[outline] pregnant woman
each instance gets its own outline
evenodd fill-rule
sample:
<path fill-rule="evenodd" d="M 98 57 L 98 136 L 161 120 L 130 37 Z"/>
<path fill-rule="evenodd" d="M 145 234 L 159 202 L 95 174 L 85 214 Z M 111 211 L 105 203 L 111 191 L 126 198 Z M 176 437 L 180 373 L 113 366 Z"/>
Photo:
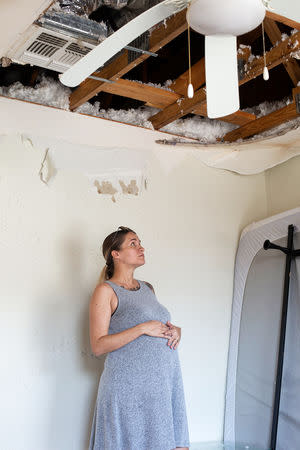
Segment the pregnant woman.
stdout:
<path fill-rule="evenodd" d="M 190 444 L 183 384 L 177 348 L 181 336 L 180 329 L 170 322 L 171 316 L 169 312 L 157 299 L 151 284 L 133 278 L 135 268 L 145 265 L 144 250 L 136 233 L 129 228 L 120 226 L 117 231 L 110 234 L 104 240 L 102 249 L 106 264 L 90 302 L 90 339 L 92 352 L 97 356 L 107 354 L 99 384 L 90 437 L 89 450 L 166 450 L 181 449 L 188 450 Z"/>

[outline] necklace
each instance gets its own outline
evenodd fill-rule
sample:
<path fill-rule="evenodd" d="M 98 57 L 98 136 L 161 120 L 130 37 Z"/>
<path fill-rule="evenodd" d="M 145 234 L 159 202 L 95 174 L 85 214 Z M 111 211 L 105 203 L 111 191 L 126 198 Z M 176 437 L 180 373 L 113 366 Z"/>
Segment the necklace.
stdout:
<path fill-rule="evenodd" d="M 130 288 L 126 288 L 125 286 L 121 284 L 120 287 L 121 287 L 127 290 L 135 291 L 140 289 L 140 285 L 138 282 L 138 285 L 134 287 Z"/>
<path fill-rule="evenodd" d="M 121 285 L 122 281 L 117 280 L 115 281 L 119 281 L 120 284 L 116 283 L 114 284 L 116 284 L 120 287 L 124 288 L 124 289 L 132 291 L 136 291 L 140 289 L 141 287 L 140 283 L 138 281 L 138 285 L 134 287 L 129 288 L 125 287 L 122 283 Z"/>
<path fill-rule="evenodd" d="M 125 289 L 133 291 L 138 290 L 141 288 L 138 286 L 131 288 L 125 288 L 122 284 L 121 287 L 123 287 Z"/>

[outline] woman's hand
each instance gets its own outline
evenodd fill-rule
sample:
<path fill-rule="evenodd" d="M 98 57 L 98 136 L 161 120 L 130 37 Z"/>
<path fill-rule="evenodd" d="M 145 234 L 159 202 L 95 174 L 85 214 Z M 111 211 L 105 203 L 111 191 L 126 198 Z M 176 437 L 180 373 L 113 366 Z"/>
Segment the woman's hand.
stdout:
<path fill-rule="evenodd" d="M 167 345 L 169 345 L 172 350 L 173 347 L 174 351 L 176 349 L 181 338 L 181 328 L 174 325 L 169 321 L 167 321 L 166 324 L 169 328 L 164 334 L 167 336 L 169 336 L 169 339 Z"/>
<path fill-rule="evenodd" d="M 140 324 L 141 327 L 142 325 L 143 330 L 143 334 L 145 334 L 154 337 L 163 337 L 167 338 L 167 337 L 164 333 L 168 331 L 168 325 L 163 323 L 163 322 L 156 320 L 151 320 Z"/>

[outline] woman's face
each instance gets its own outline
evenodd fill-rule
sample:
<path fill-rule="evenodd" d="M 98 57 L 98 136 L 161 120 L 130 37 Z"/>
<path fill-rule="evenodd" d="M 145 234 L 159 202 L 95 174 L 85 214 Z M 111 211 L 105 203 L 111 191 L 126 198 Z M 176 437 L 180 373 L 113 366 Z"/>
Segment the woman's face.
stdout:
<path fill-rule="evenodd" d="M 126 264 L 133 265 L 137 267 L 141 266 L 141 265 L 145 264 L 144 249 L 141 242 L 136 234 L 132 232 L 128 232 L 125 236 L 124 241 L 121 246 L 121 250 L 117 251 L 116 250 L 112 251 L 112 255 L 115 261 L 117 260 Z"/>

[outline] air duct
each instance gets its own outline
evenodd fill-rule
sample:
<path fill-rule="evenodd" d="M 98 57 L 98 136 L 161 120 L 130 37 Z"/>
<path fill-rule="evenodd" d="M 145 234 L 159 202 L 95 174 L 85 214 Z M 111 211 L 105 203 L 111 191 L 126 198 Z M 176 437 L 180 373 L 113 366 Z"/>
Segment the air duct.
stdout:
<path fill-rule="evenodd" d="M 103 22 L 99 23 L 88 18 L 66 13 L 53 11 L 48 11 L 35 23 L 42 25 L 42 27 L 70 36 L 83 40 L 85 42 L 99 43 L 107 37 L 107 25 Z"/>
<path fill-rule="evenodd" d="M 81 16 L 85 15 L 87 17 L 95 10 L 102 6 L 107 6 L 114 9 L 120 9 L 127 5 L 128 0 L 59 0 L 59 8 L 63 11 L 67 13 L 75 14 Z"/>

